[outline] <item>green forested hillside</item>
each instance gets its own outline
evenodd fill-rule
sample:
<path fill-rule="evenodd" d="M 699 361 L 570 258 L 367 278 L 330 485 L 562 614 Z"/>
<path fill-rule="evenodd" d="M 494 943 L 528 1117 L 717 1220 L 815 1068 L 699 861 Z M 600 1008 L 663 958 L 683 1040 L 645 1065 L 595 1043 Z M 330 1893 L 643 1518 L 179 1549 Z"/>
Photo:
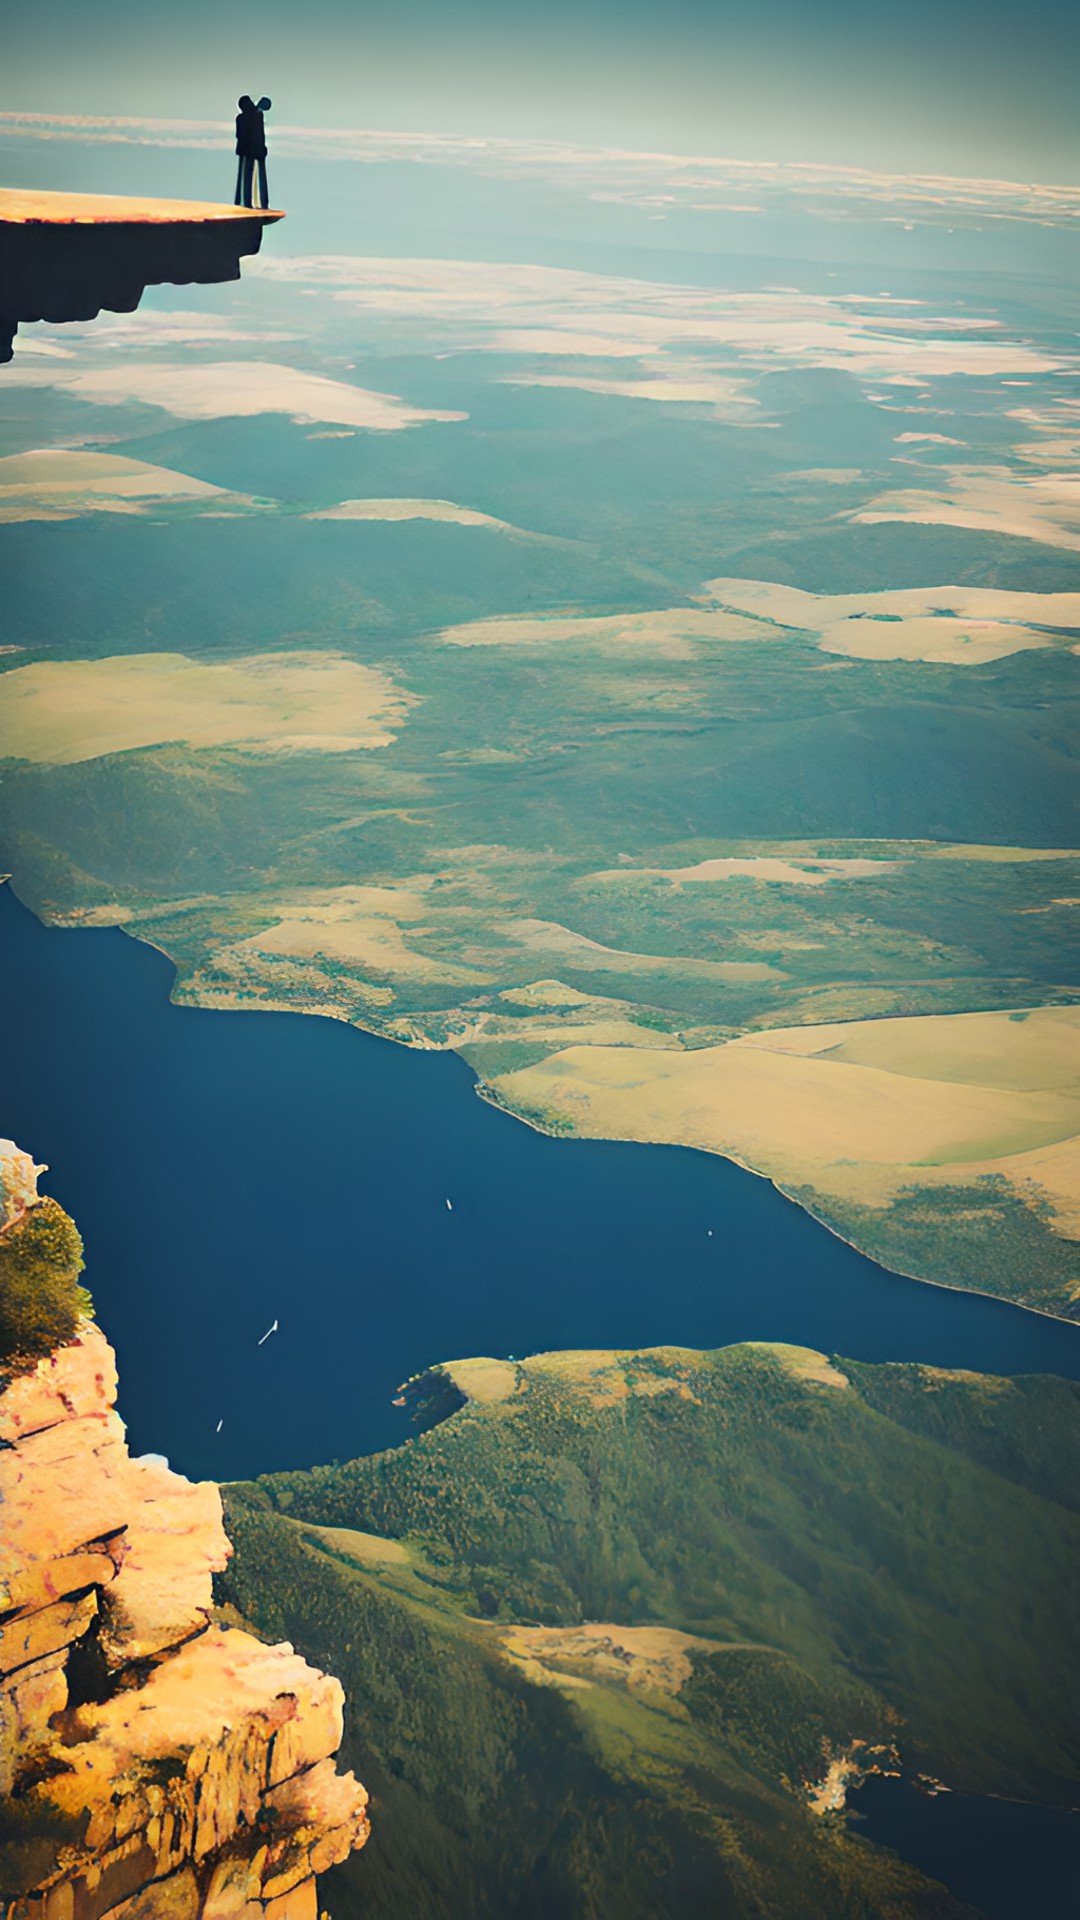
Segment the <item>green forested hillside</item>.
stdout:
<path fill-rule="evenodd" d="M 1080 1397 L 1058 1381 L 1001 1382 L 916 1368 L 834 1365 L 798 1349 L 743 1347 L 708 1353 L 567 1354 L 455 1370 L 474 1398 L 398 1452 L 231 1488 L 228 1521 L 237 1550 L 221 1594 L 265 1633 L 287 1636 L 342 1677 L 349 1700 L 347 1757 L 375 1792 L 375 1840 L 337 1879 L 335 1913 L 434 1915 L 897 1915 L 959 1912 L 948 1896 L 864 1841 L 836 1812 L 815 1812 L 852 1767 L 901 1763 L 972 1791 L 1068 1804 L 1080 1775 L 1076 1722 L 1080 1637 L 1069 1600 L 1080 1564 L 1080 1524 L 1062 1500 L 1080 1462 Z"/>

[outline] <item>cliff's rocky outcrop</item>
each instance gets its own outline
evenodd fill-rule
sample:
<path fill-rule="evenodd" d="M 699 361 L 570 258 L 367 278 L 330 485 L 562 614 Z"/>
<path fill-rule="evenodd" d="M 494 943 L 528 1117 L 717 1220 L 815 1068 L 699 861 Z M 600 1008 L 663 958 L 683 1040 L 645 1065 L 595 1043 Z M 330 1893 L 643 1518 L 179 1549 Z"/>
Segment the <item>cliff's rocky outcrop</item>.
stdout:
<path fill-rule="evenodd" d="M 239 278 L 241 257 L 258 252 L 264 225 L 283 217 L 277 212 L 228 207 L 211 203 L 58 193 L 28 193 L 0 190 L 0 363 L 11 359 L 19 321 L 42 320 L 57 322 L 92 319 L 104 308 L 124 312 L 135 310 L 148 284 L 220 283 Z"/>
<path fill-rule="evenodd" d="M 0 1786 L 8 1819 L 4 1896 L 10 1920 L 317 1920 L 316 1875 L 365 1842 L 367 1794 L 351 1774 L 338 1775 L 332 1760 L 342 1736 L 342 1688 L 284 1645 L 267 1646 L 242 1630 L 212 1623 L 211 1582 L 230 1554 L 217 1486 L 190 1483 L 157 1458 L 132 1459 L 115 1406 L 114 1354 L 96 1325 L 84 1320 L 74 1340 L 9 1381 L 0 1398 Z"/>

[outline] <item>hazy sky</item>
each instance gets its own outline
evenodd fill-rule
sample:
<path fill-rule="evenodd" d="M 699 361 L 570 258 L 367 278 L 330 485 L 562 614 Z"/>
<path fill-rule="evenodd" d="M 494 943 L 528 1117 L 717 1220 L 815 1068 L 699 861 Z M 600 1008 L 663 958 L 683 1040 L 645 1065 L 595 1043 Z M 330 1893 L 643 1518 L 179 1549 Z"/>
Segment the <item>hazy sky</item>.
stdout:
<path fill-rule="evenodd" d="M 254 0 L 227 8 L 212 0 L 23 0 L 5 21 L 0 107 L 66 112 L 218 116 L 244 91 L 271 93 L 279 119 L 308 124 L 414 128 L 451 133 L 513 134 L 758 159 L 804 159 L 883 168 L 1072 181 L 1080 180 L 1080 7 L 1075 0 L 714 0 L 385 0 Z"/>

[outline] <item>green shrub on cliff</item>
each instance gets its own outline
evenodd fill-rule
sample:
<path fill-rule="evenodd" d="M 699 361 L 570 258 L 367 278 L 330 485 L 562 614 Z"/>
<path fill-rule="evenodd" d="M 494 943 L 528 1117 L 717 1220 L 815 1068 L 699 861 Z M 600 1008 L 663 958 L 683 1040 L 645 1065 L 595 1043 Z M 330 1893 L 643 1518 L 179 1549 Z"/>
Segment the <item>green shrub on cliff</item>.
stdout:
<path fill-rule="evenodd" d="M 84 1266 L 82 1240 L 72 1220 L 54 1200 L 46 1197 L 0 1235 L 0 1368 L 8 1375 L 26 1370 L 40 1358 L 73 1338 L 79 1319 L 92 1310 L 90 1295 L 77 1281 Z"/>

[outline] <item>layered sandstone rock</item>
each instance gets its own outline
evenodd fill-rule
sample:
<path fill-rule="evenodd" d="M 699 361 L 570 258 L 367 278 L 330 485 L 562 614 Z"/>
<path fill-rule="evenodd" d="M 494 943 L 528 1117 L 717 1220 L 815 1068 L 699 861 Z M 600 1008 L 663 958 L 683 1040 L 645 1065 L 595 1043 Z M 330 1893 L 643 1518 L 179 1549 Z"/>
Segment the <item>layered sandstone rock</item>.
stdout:
<path fill-rule="evenodd" d="M 230 1555 L 217 1486 L 191 1483 L 156 1459 L 131 1459 L 115 1408 L 116 1372 L 113 1353 L 97 1327 L 85 1321 L 74 1340 L 10 1383 L 0 1400 L 0 1783 L 18 1834 L 53 1833 L 59 1837 L 30 1887 L 5 1888 L 9 1920 L 318 1920 L 315 1876 L 365 1842 L 368 1830 L 365 1789 L 332 1765 L 343 1732 L 340 1683 L 312 1669 L 288 1644 L 268 1647 L 241 1630 L 211 1624 L 212 1576 Z"/>

